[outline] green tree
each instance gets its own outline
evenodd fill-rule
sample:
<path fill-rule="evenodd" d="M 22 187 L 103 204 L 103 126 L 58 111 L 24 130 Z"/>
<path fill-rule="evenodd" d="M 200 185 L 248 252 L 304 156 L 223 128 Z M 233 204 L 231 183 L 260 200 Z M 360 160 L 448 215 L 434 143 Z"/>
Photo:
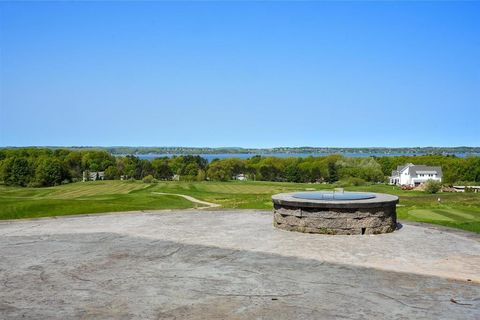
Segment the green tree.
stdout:
<path fill-rule="evenodd" d="M 35 169 L 35 182 L 42 186 L 51 186 L 61 184 L 65 180 L 69 179 L 68 171 L 64 166 L 63 162 L 58 159 L 54 158 L 42 158 L 38 160 L 37 165 Z"/>
<path fill-rule="evenodd" d="M 138 180 L 142 178 L 142 161 L 137 157 L 130 155 L 129 155 L 125 157 L 125 174 L 129 176 L 129 178 L 137 179 Z"/>
<path fill-rule="evenodd" d="M 66 167 L 69 172 L 69 176 L 76 178 L 82 178 L 82 153 L 77 151 L 74 151 L 65 156 L 64 160 L 63 160 Z"/>
<path fill-rule="evenodd" d="M 206 178 L 206 171 L 202 169 L 199 169 L 196 177 L 196 181 L 204 181 Z"/>
<path fill-rule="evenodd" d="M 181 175 L 183 176 L 196 177 L 200 168 L 198 166 L 195 162 L 189 162 L 181 171 Z"/>
<path fill-rule="evenodd" d="M 11 157 L 4 160 L 3 167 L 3 177 L 5 185 L 20 186 L 27 186 L 32 179 L 34 171 L 27 158 L 23 157 Z"/>
<path fill-rule="evenodd" d="M 91 151 L 82 151 L 82 170 L 99 171 L 103 171 L 109 166 L 115 164 L 115 159 L 112 155 L 105 151 L 89 150 Z"/>
<path fill-rule="evenodd" d="M 152 165 L 152 162 L 148 160 L 141 160 L 141 176 L 144 177 L 150 175 L 154 176 L 152 175 L 156 172 L 155 171 Z"/>
<path fill-rule="evenodd" d="M 173 173 L 171 167 L 170 169 L 169 163 L 167 158 L 157 158 L 152 161 L 152 167 L 154 172 L 154 176 L 156 179 L 163 180 L 169 180 L 173 177 Z"/>
<path fill-rule="evenodd" d="M 291 163 L 286 169 L 286 177 L 287 181 L 292 182 L 301 182 L 302 178 L 300 169 L 298 165 L 298 163 Z"/>
<path fill-rule="evenodd" d="M 116 166 L 110 166 L 106 168 L 104 173 L 105 175 L 105 179 L 110 180 L 118 179 L 120 175 L 119 176 L 119 172 Z"/>
<path fill-rule="evenodd" d="M 210 180 L 223 181 L 227 181 L 231 179 L 231 177 L 230 173 L 226 171 L 224 166 L 221 161 L 215 161 L 210 164 L 207 171 L 207 175 Z"/>
<path fill-rule="evenodd" d="M 338 175 L 336 166 L 334 162 L 328 162 L 328 167 L 327 165 L 328 171 L 328 181 L 329 183 L 333 183 L 337 181 L 338 181 Z"/>

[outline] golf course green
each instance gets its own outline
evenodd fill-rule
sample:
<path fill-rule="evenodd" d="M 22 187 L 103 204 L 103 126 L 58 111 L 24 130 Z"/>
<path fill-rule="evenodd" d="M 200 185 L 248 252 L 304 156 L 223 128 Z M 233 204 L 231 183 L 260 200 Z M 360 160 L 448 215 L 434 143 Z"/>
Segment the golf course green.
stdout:
<path fill-rule="evenodd" d="M 144 210 L 179 209 L 202 207 L 206 205 L 193 202 L 178 195 L 183 195 L 219 205 L 223 208 L 254 209 L 264 209 L 268 210 L 272 208 L 271 195 L 282 192 L 334 189 L 334 184 L 314 184 L 242 181 L 220 182 L 163 182 L 148 184 L 138 181 L 112 181 L 81 182 L 45 188 L 27 188 L 0 186 L 0 219 L 32 218 L 92 213 Z M 397 210 L 399 219 L 437 224 L 480 233 L 480 193 L 447 193 L 429 194 L 419 191 L 406 191 L 394 186 L 378 184 L 348 187 L 344 190 L 388 193 L 397 195 L 401 198 Z"/>

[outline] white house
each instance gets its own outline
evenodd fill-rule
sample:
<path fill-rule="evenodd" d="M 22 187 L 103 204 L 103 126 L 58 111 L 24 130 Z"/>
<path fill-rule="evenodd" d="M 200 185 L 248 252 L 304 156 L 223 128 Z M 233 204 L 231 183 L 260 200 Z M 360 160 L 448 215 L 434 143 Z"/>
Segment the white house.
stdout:
<path fill-rule="evenodd" d="M 235 176 L 234 177 L 235 180 L 245 181 L 247 180 L 247 176 L 246 175 L 242 173 L 243 174 L 239 174 Z"/>
<path fill-rule="evenodd" d="M 96 172 L 92 171 L 91 172 L 87 171 L 83 171 L 83 182 L 88 181 L 104 180 L 105 179 L 105 175 L 103 171 Z"/>
<path fill-rule="evenodd" d="M 405 165 L 397 167 L 397 170 L 393 170 L 390 179 L 390 184 L 399 185 L 403 185 L 416 186 L 429 180 L 442 181 L 442 171 L 441 167 L 434 166 L 416 165 L 409 163 Z"/>

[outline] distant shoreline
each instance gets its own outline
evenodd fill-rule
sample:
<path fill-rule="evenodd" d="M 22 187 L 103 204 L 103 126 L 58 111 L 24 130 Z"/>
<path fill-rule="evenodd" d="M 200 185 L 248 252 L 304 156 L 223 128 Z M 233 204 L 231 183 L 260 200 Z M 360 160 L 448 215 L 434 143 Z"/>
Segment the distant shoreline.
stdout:
<path fill-rule="evenodd" d="M 156 158 L 180 156 L 184 156 L 188 155 L 199 156 L 206 159 L 210 162 L 215 159 L 237 158 L 246 159 L 256 156 L 284 158 L 289 157 L 295 157 L 302 158 L 311 156 L 316 157 L 322 157 L 334 154 L 321 154 L 299 153 L 279 153 L 263 154 L 239 153 L 207 154 L 209 153 L 201 154 L 163 154 L 151 153 L 149 154 L 132 154 L 135 156 L 143 160 L 152 160 Z M 347 158 L 362 157 L 388 157 L 411 156 L 417 156 L 430 155 L 428 154 L 391 154 L 357 153 L 337 153 Z M 460 158 L 464 158 L 470 156 L 480 157 L 480 153 L 457 153 L 448 155 Z M 126 156 L 129 154 L 112 154 L 115 156 Z"/>
<path fill-rule="evenodd" d="M 480 156 L 480 147 L 469 147 L 465 146 L 453 147 L 403 147 L 399 148 L 379 147 L 350 148 L 330 147 L 287 147 L 265 148 L 252 148 L 230 147 L 215 148 L 205 147 L 138 147 L 116 146 L 105 147 L 101 146 L 47 146 L 15 147 L 11 147 L 0 147 L 0 149 L 41 148 L 80 150 L 102 150 L 107 151 L 114 155 L 164 155 L 168 156 L 175 155 L 237 155 L 287 156 L 324 156 L 334 154 L 340 154 L 348 156 L 397 156 L 430 155 L 434 154 L 439 155 L 454 155 L 462 157 L 470 155 Z"/>

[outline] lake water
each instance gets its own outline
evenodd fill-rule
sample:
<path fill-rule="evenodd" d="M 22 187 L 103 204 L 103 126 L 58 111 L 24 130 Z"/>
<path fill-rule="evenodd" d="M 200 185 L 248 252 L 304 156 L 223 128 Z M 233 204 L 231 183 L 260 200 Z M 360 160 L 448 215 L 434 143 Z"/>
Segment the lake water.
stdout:
<path fill-rule="evenodd" d="M 245 159 L 250 158 L 256 155 L 251 153 L 240 153 L 236 154 L 232 153 L 225 154 L 194 154 L 200 156 L 206 159 L 210 162 L 215 159 L 236 158 Z M 384 156 L 405 156 L 424 155 L 417 153 L 391 153 L 387 154 L 383 153 L 340 153 L 346 157 L 368 157 L 375 156 L 379 157 Z M 304 157 L 315 156 L 315 157 L 332 155 L 328 153 L 319 153 L 315 154 L 309 153 L 275 153 L 273 154 L 257 154 L 266 157 L 270 156 L 277 157 Z M 168 157 L 179 156 L 183 154 L 139 154 L 135 155 L 141 159 L 146 159 L 151 160 L 155 158 L 162 157 Z M 456 153 L 455 156 L 460 157 L 465 157 L 471 155 L 476 156 L 480 156 L 480 154 L 474 154 Z"/>

